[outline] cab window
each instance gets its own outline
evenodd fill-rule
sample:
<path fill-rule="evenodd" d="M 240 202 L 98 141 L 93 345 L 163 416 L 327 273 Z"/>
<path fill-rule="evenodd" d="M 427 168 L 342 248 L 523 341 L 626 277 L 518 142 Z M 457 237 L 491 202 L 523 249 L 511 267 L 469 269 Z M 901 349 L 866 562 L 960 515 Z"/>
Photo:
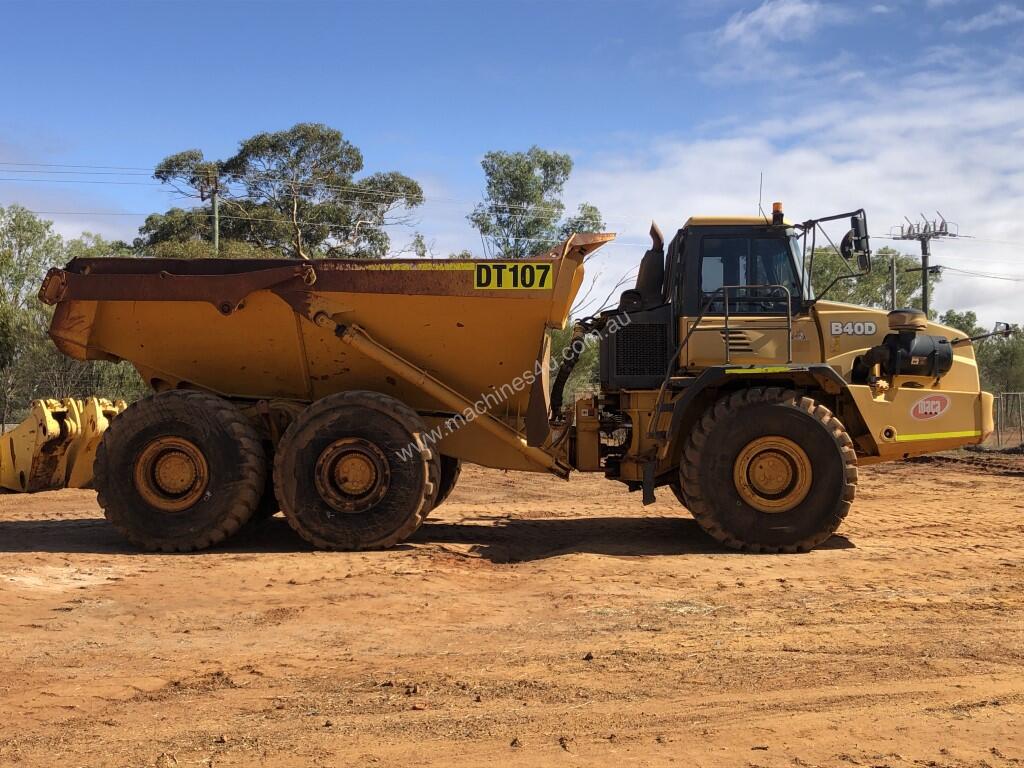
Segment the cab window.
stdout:
<path fill-rule="evenodd" d="M 785 312 L 787 307 L 786 297 L 782 290 L 766 286 L 783 285 L 789 292 L 794 306 L 800 301 L 800 288 L 791 257 L 789 242 L 785 239 L 765 237 L 722 236 L 702 238 L 701 282 L 702 304 L 712 298 L 708 313 L 721 314 L 725 308 L 724 286 L 741 286 L 728 289 L 729 313 L 743 314 L 774 313 Z"/>

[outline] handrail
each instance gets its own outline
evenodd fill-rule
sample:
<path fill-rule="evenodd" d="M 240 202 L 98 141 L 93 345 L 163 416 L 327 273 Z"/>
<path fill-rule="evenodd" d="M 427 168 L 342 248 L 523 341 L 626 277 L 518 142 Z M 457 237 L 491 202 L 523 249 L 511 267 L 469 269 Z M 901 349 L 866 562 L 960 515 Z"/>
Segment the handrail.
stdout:
<path fill-rule="evenodd" d="M 732 285 L 722 286 L 709 294 L 706 302 L 694 320 L 669 361 L 665 376 L 660 387 L 647 429 L 647 438 L 657 438 L 655 427 L 660 416 L 665 393 L 680 355 L 694 333 L 700 331 L 722 331 L 725 345 L 725 361 L 728 365 L 731 361 L 729 314 L 729 290 L 734 289 L 765 289 L 781 291 L 786 300 L 786 324 L 773 326 L 757 325 L 758 330 L 787 330 L 787 364 L 792 362 L 792 294 L 787 286 L 780 284 L 752 284 L 750 285 Z M 720 294 L 724 299 L 724 324 L 722 328 L 698 328 L 699 324 Z M 733 300 L 740 302 L 764 301 L 766 297 L 737 297 Z M 779 315 L 770 314 L 766 317 L 775 317 Z"/>
<path fill-rule="evenodd" d="M 666 390 L 677 360 L 691 337 L 696 330 L 698 325 L 709 309 L 715 298 L 722 291 L 721 287 L 710 295 L 686 334 L 669 360 L 666 372 L 658 394 L 647 432 L 647 437 L 655 437 L 654 426 L 659 416 L 664 394 Z"/>
<path fill-rule="evenodd" d="M 724 302 L 725 360 L 726 364 L 731 363 L 731 352 L 729 336 L 729 289 L 758 289 L 779 290 L 785 295 L 786 303 L 786 318 L 787 322 L 785 326 L 759 326 L 759 330 L 787 330 L 787 364 L 792 362 L 792 296 L 787 286 L 780 284 L 753 284 L 749 285 L 728 285 L 721 288 L 724 292 Z M 736 296 L 736 301 L 763 301 L 766 297 L 762 296 L 756 297 L 742 297 Z M 774 314 L 769 314 L 768 317 L 774 317 Z"/>

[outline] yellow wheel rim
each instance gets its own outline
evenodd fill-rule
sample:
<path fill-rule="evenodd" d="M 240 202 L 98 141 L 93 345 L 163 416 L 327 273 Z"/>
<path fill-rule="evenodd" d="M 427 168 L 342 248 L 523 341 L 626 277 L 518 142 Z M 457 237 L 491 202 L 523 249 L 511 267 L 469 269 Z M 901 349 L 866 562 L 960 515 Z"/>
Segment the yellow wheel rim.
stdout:
<path fill-rule="evenodd" d="M 767 513 L 778 513 L 792 510 L 805 499 L 812 485 L 813 472 L 810 460 L 803 448 L 793 441 L 780 436 L 764 436 L 756 439 L 747 444 L 736 459 L 733 472 L 734 484 L 742 500 L 756 510 Z"/>
<path fill-rule="evenodd" d="M 360 453 L 351 453 L 345 455 L 336 462 L 334 469 L 334 480 L 338 487 L 347 495 L 356 496 L 362 495 L 376 483 L 378 473 L 374 464 L 367 456 Z"/>
<path fill-rule="evenodd" d="M 361 438 L 342 438 L 328 445 L 321 453 L 316 463 L 314 478 L 317 491 L 323 500 L 336 511 L 347 513 L 359 513 L 367 510 L 380 501 L 387 492 L 390 482 L 390 472 L 387 458 L 378 446 Z"/>
<path fill-rule="evenodd" d="M 147 444 L 135 462 L 133 477 L 135 487 L 146 503 L 164 512 L 173 513 L 188 509 L 203 497 L 209 484 L 209 467 L 201 450 L 192 442 L 183 438 L 168 436 L 158 438 Z"/>

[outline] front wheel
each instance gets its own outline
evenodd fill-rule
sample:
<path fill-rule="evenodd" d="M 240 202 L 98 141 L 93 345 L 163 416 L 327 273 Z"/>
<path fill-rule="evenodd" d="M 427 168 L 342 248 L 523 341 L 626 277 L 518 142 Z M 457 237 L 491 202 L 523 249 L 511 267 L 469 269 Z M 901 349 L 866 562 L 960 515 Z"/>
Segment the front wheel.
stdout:
<path fill-rule="evenodd" d="M 852 441 L 841 422 L 823 405 L 790 389 L 754 387 L 721 397 L 691 430 L 680 465 L 680 485 L 688 507 L 699 524 L 709 535 L 730 548 L 759 552 L 786 552 L 807 551 L 828 539 L 837 529 L 848 512 L 854 497 L 857 480 L 856 457 Z"/>

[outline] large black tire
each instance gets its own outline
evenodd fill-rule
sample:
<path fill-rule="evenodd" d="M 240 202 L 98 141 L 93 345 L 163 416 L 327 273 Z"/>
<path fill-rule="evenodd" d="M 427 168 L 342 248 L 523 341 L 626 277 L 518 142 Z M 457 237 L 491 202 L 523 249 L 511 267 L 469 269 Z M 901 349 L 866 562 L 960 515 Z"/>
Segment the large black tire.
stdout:
<path fill-rule="evenodd" d="M 274 456 L 274 448 L 270 440 L 263 442 L 264 452 L 267 458 L 267 469 L 264 490 L 250 522 L 258 524 L 274 516 L 280 509 L 274 490 L 272 465 Z"/>
<path fill-rule="evenodd" d="M 267 466 L 260 438 L 245 416 L 228 401 L 210 394 L 193 391 L 168 391 L 139 400 L 110 422 L 97 450 L 94 474 L 99 503 L 107 519 L 132 542 L 143 549 L 170 552 L 200 550 L 219 543 L 238 531 L 251 517 L 264 490 Z"/>
<path fill-rule="evenodd" d="M 318 548 L 341 550 L 386 548 L 404 540 L 418 528 L 433 503 L 439 483 L 440 463 L 437 454 L 425 446 L 421 435 L 426 431 L 421 419 L 412 409 L 390 396 L 368 391 L 353 391 L 328 395 L 302 412 L 290 425 L 277 447 L 274 469 L 274 486 L 280 506 L 294 531 Z"/>
<path fill-rule="evenodd" d="M 440 462 L 439 483 L 438 481 L 436 496 L 430 508 L 426 514 L 439 506 L 447 499 L 454 488 L 461 473 L 461 460 L 449 456 L 441 455 Z"/>
<path fill-rule="evenodd" d="M 273 449 L 271 444 L 264 442 L 264 450 L 267 457 L 267 468 L 264 489 L 252 515 L 243 527 L 243 531 L 249 533 L 255 533 L 263 530 L 267 527 L 268 521 L 281 510 L 274 491 L 272 466 L 273 462 Z"/>
<path fill-rule="evenodd" d="M 728 394 L 717 401 L 691 430 L 680 464 L 681 495 L 701 528 L 726 547 L 756 552 L 805 552 L 830 538 L 850 510 L 857 482 L 856 456 L 851 439 L 840 421 L 825 406 L 794 391 L 778 388 L 755 387 Z"/>

